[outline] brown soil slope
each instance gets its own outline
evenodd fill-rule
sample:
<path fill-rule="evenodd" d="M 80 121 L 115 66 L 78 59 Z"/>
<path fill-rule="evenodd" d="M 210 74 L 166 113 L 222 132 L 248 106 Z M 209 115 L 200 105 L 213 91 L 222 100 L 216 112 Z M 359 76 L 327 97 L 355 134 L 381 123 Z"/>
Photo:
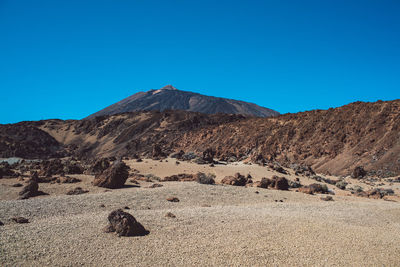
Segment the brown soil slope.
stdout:
<path fill-rule="evenodd" d="M 97 117 L 89 120 L 73 121 L 50 120 L 35 122 L 24 122 L 6 127 L 16 128 L 12 132 L 4 130 L 6 126 L 0 126 L 0 143 L 8 141 L 8 146 L 3 146 L 2 156 L 47 157 L 49 153 L 42 146 L 47 147 L 47 143 L 39 143 L 40 155 L 20 152 L 17 156 L 9 147 L 17 146 L 21 140 L 13 137 L 24 132 L 35 135 L 35 128 L 47 133 L 63 146 L 64 153 L 82 158 L 89 158 L 95 156 L 129 156 L 138 155 L 149 156 L 155 144 L 159 144 L 166 154 L 179 150 L 201 152 L 208 148 L 213 148 L 216 152 L 216 157 L 225 160 L 233 156 L 238 159 L 251 158 L 254 162 L 261 159 L 275 160 L 283 164 L 302 163 L 312 165 L 318 172 L 329 172 L 335 175 L 348 174 L 354 166 L 363 165 L 368 170 L 383 176 L 400 174 L 400 100 L 368 103 L 357 102 L 339 108 L 282 115 L 274 118 L 247 118 L 243 116 L 218 114 L 214 115 L 180 111 L 147 111 Z M 25 147 L 26 151 L 37 150 L 37 143 L 32 147 Z"/>

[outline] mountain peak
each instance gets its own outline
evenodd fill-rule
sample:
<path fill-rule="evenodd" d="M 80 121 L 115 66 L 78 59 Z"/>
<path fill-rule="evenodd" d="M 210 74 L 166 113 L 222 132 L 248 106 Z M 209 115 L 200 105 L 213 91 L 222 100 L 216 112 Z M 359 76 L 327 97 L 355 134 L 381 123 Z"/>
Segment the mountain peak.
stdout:
<path fill-rule="evenodd" d="M 199 112 L 209 114 L 223 113 L 232 114 L 240 114 L 261 117 L 267 117 L 279 115 L 279 113 L 273 110 L 259 106 L 255 104 L 229 99 L 203 95 L 188 91 L 182 91 L 177 89 L 171 85 L 167 85 L 159 89 L 153 89 L 146 92 L 139 92 L 101 110 L 89 116 L 88 118 L 104 115 L 110 115 L 114 114 L 144 110 L 157 110 L 161 111 L 168 110 L 183 110 L 195 112 Z"/>
<path fill-rule="evenodd" d="M 179 90 L 175 88 L 175 87 L 171 85 L 167 85 L 159 89 L 162 90 Z"/>

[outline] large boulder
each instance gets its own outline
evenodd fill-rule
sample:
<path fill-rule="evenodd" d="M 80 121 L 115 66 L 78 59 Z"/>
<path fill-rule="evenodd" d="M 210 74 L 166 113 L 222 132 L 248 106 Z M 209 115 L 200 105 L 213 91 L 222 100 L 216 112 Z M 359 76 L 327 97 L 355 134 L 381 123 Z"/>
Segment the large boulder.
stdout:
<path fill-rule="evenodd" d="M 122 188 L 124 185 L 129 175 L 129 171 L 128 173 L 129 168 L 126 164 L 120 161 L 115 161 L 113 165 L 112 165 L 102 173 L 98 175 L 96 175 L 94 181 L 93 180 L 93 185 L 112 189 Z"/>
<path fill-rule="evenodd" d="M 248 179 L 244 176 L 239 173 L 237 173 L 233 176 L 228 176 L 224 177 L 221 181 L 222 184 L 225 184 L 237 186 L 245 186 L 247 183 Z"/>
<path fill-rule="evenodd" d="M 367 173 L 362 166 L 358 166 L 353 170 L 352 177 L 353 178 L 359 179 L 365 177 Z"/>
<path fill-rule="evenodd" d="M 109 225 L 105 229 L 106 232 L 115 232 L 119 236 L 143 236 L 149 233 L 143 226 L 143 225 L 136 221 L 136 219 L 130 214 L 119 209 L 110 213 L 108 216 Z"/>

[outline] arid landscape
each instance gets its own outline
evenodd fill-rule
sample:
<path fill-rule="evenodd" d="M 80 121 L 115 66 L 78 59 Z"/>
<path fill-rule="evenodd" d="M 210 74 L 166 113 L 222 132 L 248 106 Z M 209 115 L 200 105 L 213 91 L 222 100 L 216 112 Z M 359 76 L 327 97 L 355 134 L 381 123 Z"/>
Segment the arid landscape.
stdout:
<path fill-rule="evenodd" d="M 193 153 L 172 153 L 169 157 L 159 154 L 155 148 L 148 158 L 138 156 L 134 158 L 124 157 L 122 162 L 115 157 L 102 158 L 92 161 L 67 157 L 61 159 L 26 161 L 9 165 L 2 163 L 3 178 L 0 182 L 0 233 L 1 254 L 0 261 L 2 266 L 74 266 L 78 265 L 141 266 L 263 266 L 267 265 L 304 266 L 337 266 L 350 265 L 355 266 L 398 265 L 399 259 L 400 177 L 380 177 L 368 175 L 366 171 L 355 169 L 350 176 L 337 176 L 316 174 L 313 169 L 304 165 L 292 164 L 292 168 L 283 167 L 277 162 L 254 163 L 245 160 L 230 162 L 214 160 L 211 152 L 197 156 Z M 126 236 L 126 232 L 107 233 L 110 213 L 119 209 L 134 216 L 141 225 L 142 232 Z"/>
<path fill-rule="evenodd" d="M 167 87 L 132 96 L 82 120 L 56 120 L 28 121 L 0 126 L 0 265 L 5 266 L 252 266 L 344 266 L 397 266 L 400 261 L 400 207 L 400 101 L 357 102 L 337 108 L 280 115 L 257 106 L 256 114 L 245 114 L 255 106 L 246 103 L 194 94 Z M 182 108 L 188 96 L 195 97 L 197 104 L 217 101 L 212 105 L 192 106 L 206 109 L 203 113 L 174 109 L 175 105 L 167 106 L 178 98 Z M 161 110 L 129 110 L 138 108 L 138 103 Z M 237 114 L 228 114 L 240 105 Z M 265 111 L 262 117 L 254 116 Z"/>

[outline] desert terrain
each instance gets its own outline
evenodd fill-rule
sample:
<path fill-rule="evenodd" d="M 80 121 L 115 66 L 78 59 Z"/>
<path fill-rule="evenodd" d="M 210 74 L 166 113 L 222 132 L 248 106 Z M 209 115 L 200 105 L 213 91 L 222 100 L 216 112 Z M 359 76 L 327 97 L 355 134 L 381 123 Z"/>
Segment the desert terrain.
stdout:
<path fill-rule="evenodd" d="M 292 187 L 288 191 L 262 188 L 253 185 L 239 186 L 220 184 L 223 178 L 238 172 L 244 175 L 250 174 L 254 184 L 266 177 L 276 175 L 285 177 L 290 181 L 298 180 L 304 186 L 317 182 L 308 176 L 296 175 L 293 170 L 286 168 L 287 174 L 280 173 L 267 166 L 239 162 L 210 165 L 183 161 L 177 164 L 176 159 L 169 158 L 162 160 L 144 159 L 140 162 L 132 159 L 124 161 L 131 168 L 130 176 L 122 189 L 109 189 L 91 185 L 94 175 L 78 174 L 69 176 L 81 179 L 76 183 L 39 183 L 39 189 L 47 194 L 22 200 L 17 199 L 20 188 L 11 186 L 17 183 L 24 184 L 28 178 L 0 178 L 0 221 L 4 223 L 0 228 L 0 265 L 5 266 L 222 266 L 264 266 L 269 265 L 292 266 L 397 266 L 400 262 L 400 210 L 399 201 L 400 183 L 391 182 L 386 179 L 377 179 L 374 183 L 349 177 L 342 178 L 351 186 L 361 186 L 366 191 L 374 187 L 391 188 L 395 194 L 378 199 L 356 196 L 348 190 L 341 190 L 334 185 L 322 182 L 330 189 L 332 201 L 324 201 L 320 198 L 327 194 L 305 194 Z M 104 232 L 108 214 L 115 209 L 121 209 L 133 215 L 150 233 L 144 236 L 119 237 L 115 234 Z M 215 185 L 201 184 L 194 181 L 162 181 L 164 177 L 182 173 L 194 174 L 198 172 L 215 174 Z M 77 195 L 66 195 L 66 192 L 78 186 L 90 192 Z M 18 224 L 10 219 L 16 216 L 27 218 L 30 223 Z M 144 175 L 149 179 L 131 181 L 137 173 Z M 170 197 L 177 197 L 179 202 L 166 201 Z M 338 177 L 324 175 L 325 178 L 337 179 Z M 161 187 L 149 188 L 154 184 L 161 184 Z"/>

